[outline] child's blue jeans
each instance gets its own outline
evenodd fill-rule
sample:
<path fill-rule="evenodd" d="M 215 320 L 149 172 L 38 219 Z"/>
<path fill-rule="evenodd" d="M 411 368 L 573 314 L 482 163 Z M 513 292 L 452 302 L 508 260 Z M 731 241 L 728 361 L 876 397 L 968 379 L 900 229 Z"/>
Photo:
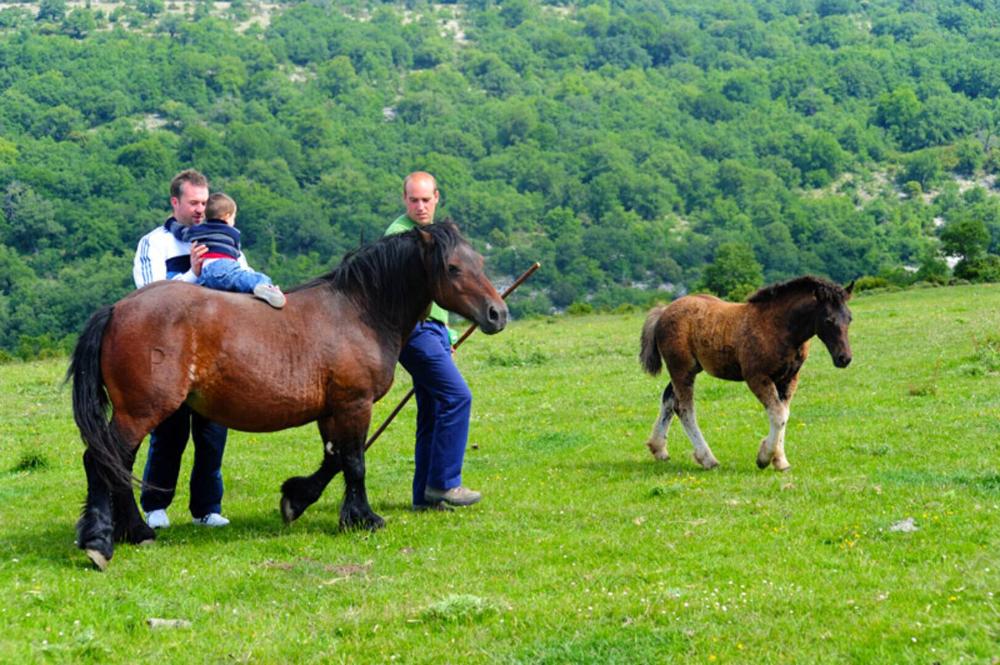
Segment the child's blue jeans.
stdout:
<path fill-rule="evenodd" d="M 251 270 L 244 269 L 236 259 L 216 259 L 203 266 L 197 283 L 212 289 L 248 293 L 252 293 L 255 287 L 261 284 L 272 284 L 271 279 L 267 275 Z"/>

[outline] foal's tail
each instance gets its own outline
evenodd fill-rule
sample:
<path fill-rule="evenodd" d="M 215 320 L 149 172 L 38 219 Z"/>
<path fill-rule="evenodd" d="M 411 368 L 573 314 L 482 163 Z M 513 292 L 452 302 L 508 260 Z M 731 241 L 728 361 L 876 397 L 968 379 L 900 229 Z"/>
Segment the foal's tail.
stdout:
<path fill-rule="evenodd" d="M 665 307 L 657 306 L 650 311 L 643 326 L 641 338 L 640 362 L 645 371 L 651 375 L 656 376 L 661 372 L 663 365 L 657 342 L 657 329 L 660 317 Z"/>
<path fill-rule="evenodd" d="M 101 371 L 100 359 L 103 334 L 113 314 L 113 306 L 109 305 L 98 310 L 90 317 L 78 339 L 66 376 L 66 381 L 73 380 L 72 398 L 74 419 L 98 473 L 109 487 L 130 486 L 134 479 L 131 471 L 129 447 L 121 438 L 108 419 L 109 401 Z"/>

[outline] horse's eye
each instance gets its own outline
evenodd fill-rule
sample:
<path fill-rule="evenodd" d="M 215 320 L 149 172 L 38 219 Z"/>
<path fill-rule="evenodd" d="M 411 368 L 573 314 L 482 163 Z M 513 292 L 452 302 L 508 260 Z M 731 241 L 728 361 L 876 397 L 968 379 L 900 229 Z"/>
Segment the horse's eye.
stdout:
<path fill-rule="evenodd" d="M 460 274 L 461 270 L 458 266 L 453 264 L 449 264 L 447 269 L 449 276 L 454 277 Z"/>

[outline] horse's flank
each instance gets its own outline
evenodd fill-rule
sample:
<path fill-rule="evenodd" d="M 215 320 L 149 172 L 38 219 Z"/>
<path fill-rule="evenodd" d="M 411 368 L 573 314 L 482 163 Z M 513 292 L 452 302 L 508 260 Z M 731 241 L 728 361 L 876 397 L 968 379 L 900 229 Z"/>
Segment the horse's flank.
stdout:
<path fill-rule="evenodd" d="M 400 341 L 380 340 L 349 299 L 319 284 L 289 294 L 284 310 L 269 309 L 247 295 L 221 292 L 176 282 L 158 282 L 132 294 L 115 305 L 113 321 L 105 336 L 102 369 L 113 404 L 171 403 L 178 407 L 185 401 L 200 413 L 211 413 L 214 421 L 243 431 L 274 431 L 307 423 L 328 412 L 333 401 L 360 399 L 378 400 L 389 389 Z M 126 374 L 158 377 L 157 382 L 131 382 Z"/>

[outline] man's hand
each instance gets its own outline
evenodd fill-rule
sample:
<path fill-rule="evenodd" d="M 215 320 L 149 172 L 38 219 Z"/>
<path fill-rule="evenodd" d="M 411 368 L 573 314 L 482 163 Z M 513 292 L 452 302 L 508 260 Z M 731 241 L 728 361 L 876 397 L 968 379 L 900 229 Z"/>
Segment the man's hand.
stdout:
<path fill-rule="evenodd" d="M 190 252 L 191 268 L 195 276 L 200 277 L 204 255 L 208 250 L 208 246 L 197 242 L 192 243 Z"/>

